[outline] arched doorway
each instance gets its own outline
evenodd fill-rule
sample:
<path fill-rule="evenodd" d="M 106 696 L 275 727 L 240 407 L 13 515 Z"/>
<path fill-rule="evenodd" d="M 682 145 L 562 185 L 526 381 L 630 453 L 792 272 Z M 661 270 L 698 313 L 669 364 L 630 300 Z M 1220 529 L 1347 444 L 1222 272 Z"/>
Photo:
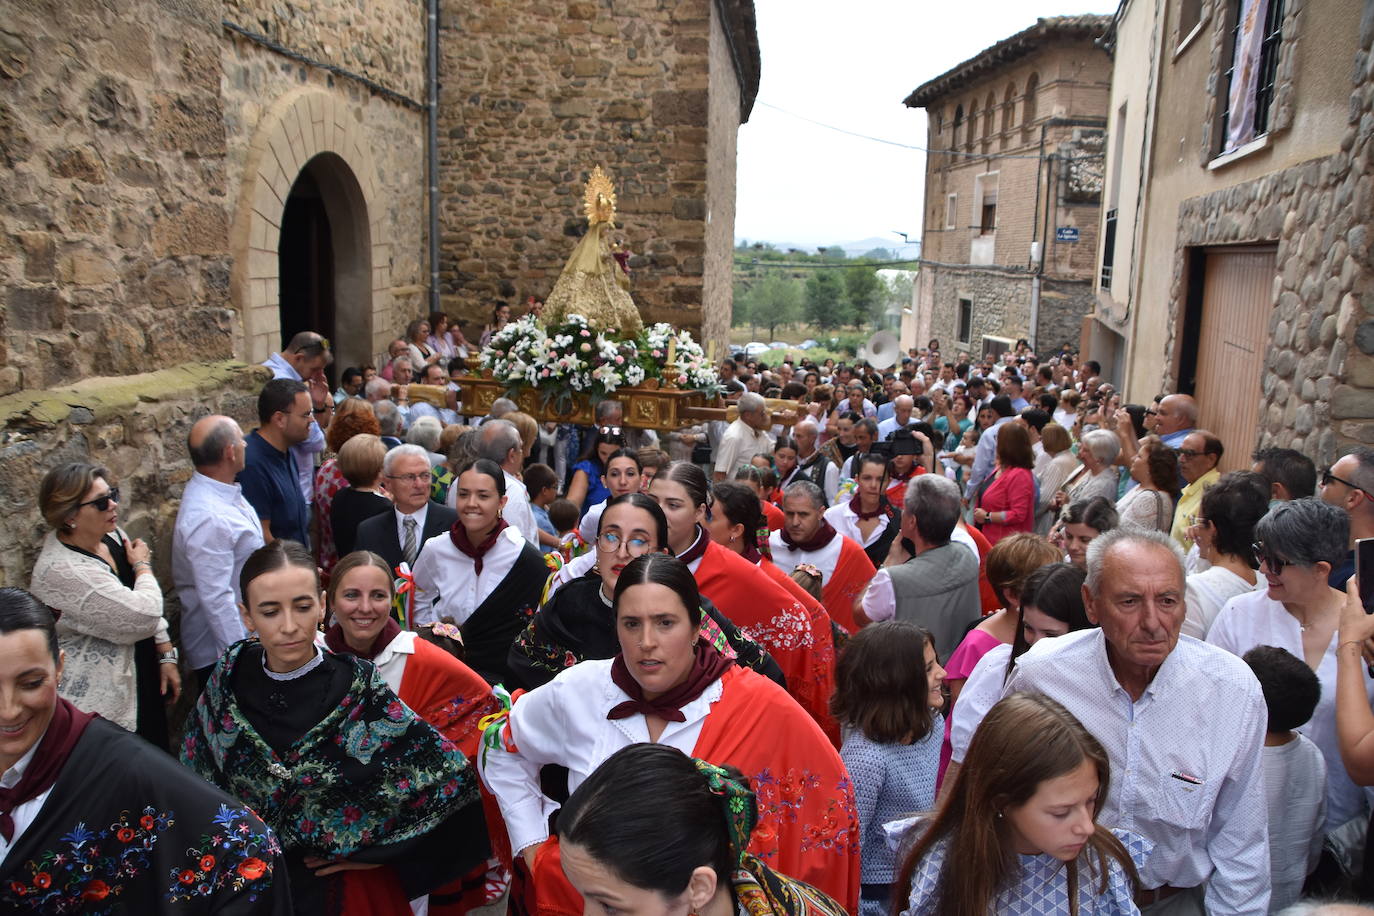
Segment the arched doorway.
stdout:
<path fill-rule="evenodd" d="M 327 371 L 333 384 L 344 367 L 362 365 L 370 360 L 372 313 L 370 225 L 366 201 L 357 180 L 347 163 L 335 153 L 321 153 L 308 160 L 296 177 L 284 205 L 278 246 L 279 314 L 282 346 L 301 330 L 318 331 L 332 342 L 336 362 Z"/>

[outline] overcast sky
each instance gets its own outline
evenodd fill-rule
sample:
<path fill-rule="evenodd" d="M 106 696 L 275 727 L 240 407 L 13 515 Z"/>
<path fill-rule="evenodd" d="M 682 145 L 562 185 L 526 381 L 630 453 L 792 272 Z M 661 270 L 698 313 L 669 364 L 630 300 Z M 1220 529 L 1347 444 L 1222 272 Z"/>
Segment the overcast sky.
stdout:
<path fill-rule="evenodd" d="M 924 153 L 837 133 L 777 110 L 781 109 L 857 133 L 919 147 L 926 143 L 925 111 L 906 108 L 901 102 L 914 88 L 1000 40 L 1033 25 L 1038 16 L 1115 12 L 1115 0 L 852 0 L 845 4 L 815 0 L 755 0 L 762 62 L 761 90 L 748 123 L 739 130 L 736 238 L 811 245 L 884 237 L 895 250 L 902 246 L 895 229 L 919 239 Z"/>

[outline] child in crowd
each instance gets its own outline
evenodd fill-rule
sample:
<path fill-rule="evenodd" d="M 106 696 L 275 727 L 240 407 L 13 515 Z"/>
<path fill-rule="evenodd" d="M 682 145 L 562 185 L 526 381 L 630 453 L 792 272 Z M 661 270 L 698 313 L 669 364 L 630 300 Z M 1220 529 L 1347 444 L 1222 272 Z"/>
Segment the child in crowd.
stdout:
<path fill-rule="evenodd" d="M 911 622 L 894 620 L 872 624 L 853 635 L 837 659 L 835 692 L 831 699 L 831 710 L 846 732 L 841 754 L 853 783 L 861 830 L 861 883 L 860 916 L 883 916 L 890 911 L 890 887 L 896 875 L 896 854 L 888 847 L 882 826 L 887 820 L 933 808 L 943 726 L 943 673 L 930 634 Z"/>
<path fill-rule="evenodd" d="M 567 498 L 557 498 L 548 504 L 547 513 L 559 537 L 559 545 L 557 549 L 565 562 L 585 552 L 587 546 L 577 531 L 579 520 L 578 506 Z"/>
<path fill-rule="evenodd" d="M 541 463 L 531 465 L 524 470 L 523 481 L 528 491 L 531 510 L 540 533 L 539 545 L 542 552 L 546 554 L 558 549 L 560 545 L 560 534 L 549 517 L 548 506 L 558 498 L 556 472 L 550 467 Z"/>
<path fill-rule="evenodd" d="M 1285 650 L 1270 646 L 1256 646 L 1242 656 L 1261 684 L 1269 714 L 1263 750 L 1263 763 L 1268 811 L 1272 890 L 1269 911 L 1274 914 L 1299 899 L 1306 878 L 1316 866 L 1321 853 L 1326 812 L 1326 766 L 1321 752 L 1311 740 L 1294 730 L 1309 721 L 1320 698 L 1321 686 L 1314 671 L 1303 661 Z"/>
<path fill-rule="evenodd" d="M 1105 828 L 1094 820 L 1108 793 L 1110 762 L 1101 744 L 1061 705 L 1041 694 L 1014 693 L 995 704 L 974 736 L 966 762 L 934 817 L 915 818 L 903 835 L 903 847 L 914 841 L 891 890 L 907 916 L 934 914 L 1021 916 L 1075 913 L 1079 916 L 1134 916 L 1139 867 L 1151 850 L 1150 842 L 1129 831 Z"/>

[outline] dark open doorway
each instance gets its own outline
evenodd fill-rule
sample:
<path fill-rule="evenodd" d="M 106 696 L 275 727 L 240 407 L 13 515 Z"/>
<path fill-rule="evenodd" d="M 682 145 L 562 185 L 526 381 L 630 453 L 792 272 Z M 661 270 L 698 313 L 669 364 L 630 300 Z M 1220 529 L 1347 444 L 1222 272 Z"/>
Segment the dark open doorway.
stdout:
<path fill-rule="evenodd" d="M 332 341 L 336 339 L 335 324 L 334 251 L 330 223 L 323 194 L 308 164 L 292 187 L 284 208 L 279 247 L 279 307 L 283 348 L 298 331 L 316 331 Z M 325 371 L 333 385 L 335 372 L 332 365 Z"/>

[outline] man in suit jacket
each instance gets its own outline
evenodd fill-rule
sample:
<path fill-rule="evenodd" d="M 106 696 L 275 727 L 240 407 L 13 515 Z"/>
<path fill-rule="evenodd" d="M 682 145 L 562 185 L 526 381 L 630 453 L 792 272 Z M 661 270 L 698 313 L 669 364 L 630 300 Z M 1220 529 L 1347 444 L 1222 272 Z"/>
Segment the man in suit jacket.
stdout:
<path fill-rule="evenodd" d="M 394 502 L 394 509 L 368 519 L 358 526 L 355 544 L 357 550 L 369 550 L 383 557 L 394 570 L 403 560 L 413 566 L 428 539 L 446 533 L 458 518 L 454 510 L 430 500 L 431 474 L 428 453 L 417 445 L 401 445 L 389 451 L 384 459 L 383 478 Z"/>

